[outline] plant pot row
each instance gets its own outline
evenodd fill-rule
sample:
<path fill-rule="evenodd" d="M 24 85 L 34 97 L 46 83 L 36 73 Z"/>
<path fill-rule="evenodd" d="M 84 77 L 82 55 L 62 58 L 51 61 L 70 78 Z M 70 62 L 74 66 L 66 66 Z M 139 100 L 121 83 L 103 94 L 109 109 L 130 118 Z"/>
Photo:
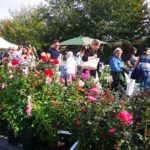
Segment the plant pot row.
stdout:
<path fill-rule="evenodd" d="M 49 140 L 50 141 L 46 140 L 48 141 L 42 141 L 40 140 L 36 137 L 25 134 L 24 134 L 20 136 L 15 137 L 14 131 L 10 129 L 8 129 L 7 134 L 7 142 L 12 145 L 18 145 L 19 143 L 22 144 L 23 148 L 23 150 L 50 150 L 48 149 L 53 150 L 69 150 L 73 143 L 74 142 L 69 142 L 69 140 L 70 136 L 66 136 L 62 135 L 61 138 L 61 139 L 58 143 L 58 141 L 54 143 L 53 143 Z"/>

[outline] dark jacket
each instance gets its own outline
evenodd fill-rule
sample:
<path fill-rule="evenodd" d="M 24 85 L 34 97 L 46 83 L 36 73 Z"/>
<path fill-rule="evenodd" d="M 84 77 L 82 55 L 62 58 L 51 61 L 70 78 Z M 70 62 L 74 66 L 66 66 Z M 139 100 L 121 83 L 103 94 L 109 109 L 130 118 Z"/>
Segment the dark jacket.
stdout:
<path fill-rule="evenodd" d="M 85 52 L 84 56 L 82 57 L 82 61 L 88 61 L 88 57 L 94 56 L 94 54 L 96 54 L 93 50 L 89 49 L 88 48 Z"/>

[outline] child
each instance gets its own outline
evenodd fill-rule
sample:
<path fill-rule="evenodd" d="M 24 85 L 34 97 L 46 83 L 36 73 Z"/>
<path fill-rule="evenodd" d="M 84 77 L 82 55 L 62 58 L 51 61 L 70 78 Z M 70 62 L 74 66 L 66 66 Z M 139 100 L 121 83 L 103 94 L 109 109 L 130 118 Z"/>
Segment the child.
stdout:
<path fill-rule="evenodd" d="M 66 75 L 67 81 L 68 83 L 72 82 L 72 77 L 75 76 L 76 72 L 76 62 L 72 52 L 70 51 L 68 52 L 67 53 L 66 68 Z"/>

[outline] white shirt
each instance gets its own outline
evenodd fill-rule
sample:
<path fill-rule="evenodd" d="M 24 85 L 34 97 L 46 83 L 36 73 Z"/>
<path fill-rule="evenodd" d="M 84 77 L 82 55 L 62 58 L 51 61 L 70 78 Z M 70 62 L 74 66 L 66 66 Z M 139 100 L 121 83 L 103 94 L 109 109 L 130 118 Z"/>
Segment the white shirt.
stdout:
<path fill-rule="evenodd" d="M 74 58 L 72 57 L 70 58 L 68 58 L 66 62 L 66 73 L 69 74 L 75 74 L 76 72 L 76 62 Z"/>
<path fill-rule="evenodd" d="M 83 55 L 82 55 L 79 51 L 76 56 L 76 62 L 78 66 L 81 66 L 82 60 Z"/>

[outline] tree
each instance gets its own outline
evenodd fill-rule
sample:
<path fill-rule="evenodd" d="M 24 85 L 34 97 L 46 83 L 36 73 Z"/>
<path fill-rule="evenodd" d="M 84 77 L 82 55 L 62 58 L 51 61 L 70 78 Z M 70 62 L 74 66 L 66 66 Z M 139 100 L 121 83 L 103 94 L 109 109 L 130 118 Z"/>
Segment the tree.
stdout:
<path fill-rule="evenodd" d="M 20 45 L 25 45 L 29 44 L 29 43 L 38 47 L 42 47 L 44 44 L 44 40 L 42 36 L 46 27 L 46 25 L 43 19 L 43 7 L 39 7 L 35 8 L 22 8 L 21 11 L 19 11 L 11 12 L 12 18 L 13 19 L 2 20 L 0 23 L 0 31 L 1 35 L 5 37 L 8 40 L 12 42 L 16 43 Z"/>
<path fill-rule="evenodd" d="M 34 8 L 26 8 L 22 9 L 18 12 L 12 12 L 12 19 L 6 20 L 2 20 L 0 23 L 0 34 L 8 40 L 15 43 L 20 44 L 25 44 L 29 43 L 36 46 L 41 48 L 45 48 L 49 45 L 52 40 L 57 39 L 63 40 L 77 36 L 81 35 L 85 36 L 89 36 L 94 38 L 98 38 L 105 41 L 117 41 L 121 39 L 128 40 L 132 42 L 143 37 L 148 38 L 150 31 L 149 22 L 150 24 L 150 17 L 147 6 L 144 4 L 144 0 L 82 0 L 45 0 L 47 5 L 41 5 Z"/>

